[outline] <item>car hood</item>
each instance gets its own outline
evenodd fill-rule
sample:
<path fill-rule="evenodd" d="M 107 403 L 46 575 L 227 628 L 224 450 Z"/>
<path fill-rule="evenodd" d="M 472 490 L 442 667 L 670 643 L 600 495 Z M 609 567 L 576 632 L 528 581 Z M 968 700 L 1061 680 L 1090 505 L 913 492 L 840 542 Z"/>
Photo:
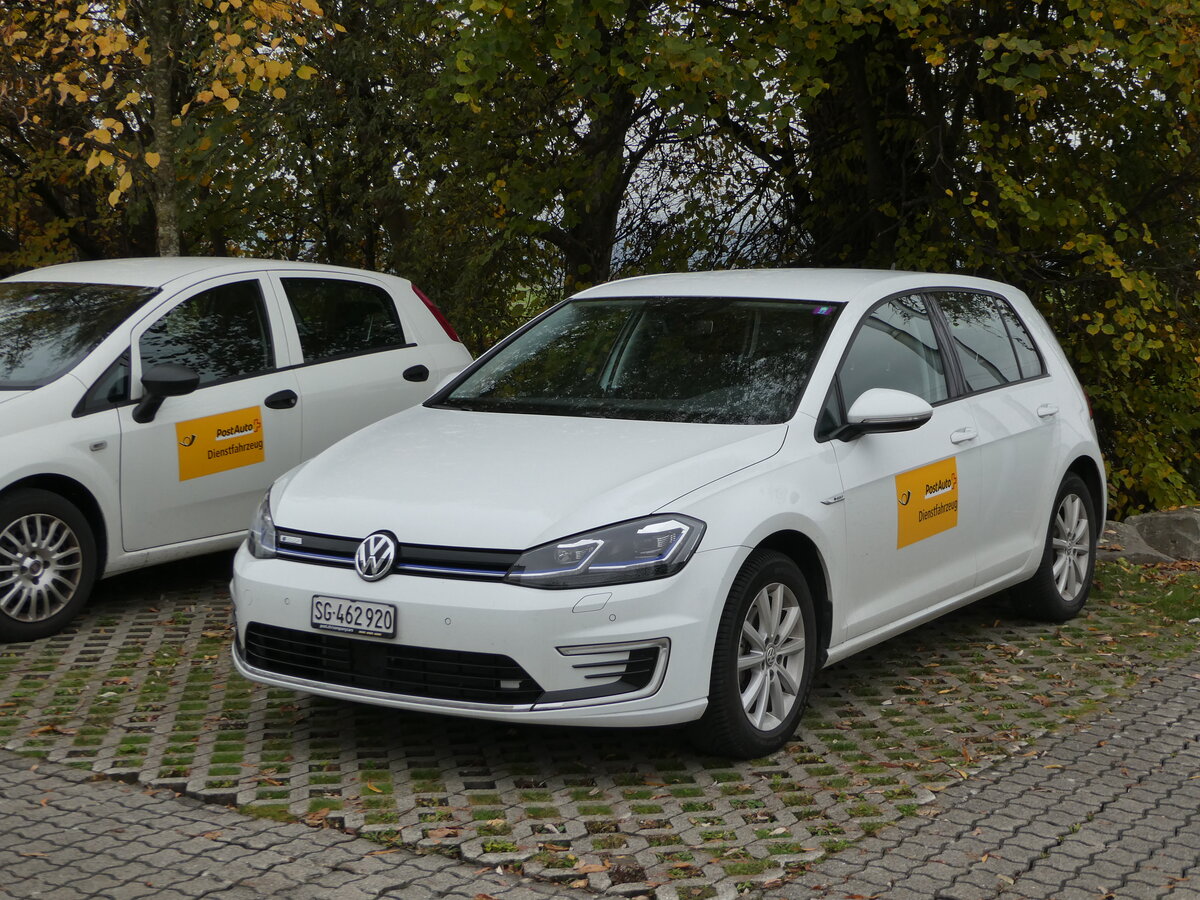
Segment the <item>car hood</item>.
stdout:
<path fill-rule="evenodd" d="M 787 425 L 720 425 L 486 413 L 416 407 L 384 420 L 341 441 L 298 469 L 272 499 L 274 521 L 281 528 L 358 538 L 380 529 L 391 530 L 403 543 L 503 549 L 523 549 L 586 530 L 658 511 L 695 489 L 776 454 L 787 434 Z"/>

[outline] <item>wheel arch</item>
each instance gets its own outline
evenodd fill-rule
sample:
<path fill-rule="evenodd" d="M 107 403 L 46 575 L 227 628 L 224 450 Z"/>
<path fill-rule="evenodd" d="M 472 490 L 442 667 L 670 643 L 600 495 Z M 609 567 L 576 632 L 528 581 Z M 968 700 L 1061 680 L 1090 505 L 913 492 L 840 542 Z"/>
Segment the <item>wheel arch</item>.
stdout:
<path fill-rule="evenodd" d="M 758 544 L 757 548 L 773 550 L 790 558 L 800 569 L 804 576 L 812 596 L 820 644 L 820 654 L 818 658 L 818 668 L 824 665 L 831 639 L 832 627 L 832 601 L 829 589 L 829 580 L 824 560 L 817 546 L 807 535 L 795 530 L 779 530 L 768 536 Z"/>
<path fill-rule="evenodd" d="M 5 497 L 18 490 L 28 488 L 44 490 L 59 495 L 73 504 L 84 515 L 92 529 L 97 551 L 96 574 L 97 580 L 103 576 L 108 554 L 108 536 L 104 517 L 100 505 L 92 493 L 83 484 L 67 476 L 52 474 L 42 474 L 26 477 L 12 483 L 0 491 L 0 497 Z"/>
<path fill-rule="evenodd" d="M 1080 477 L 1087 487 L 1093 503 L 1093 507 L 1101 521 L 1099 528 L 1103 531 L 1103 522 L 1107 515 L 1105 496 L 1106 495 L 1104 477 L 1095 460 L 1088 456 L 1079 456 L 1068 467 L 1067 471 Z"/>

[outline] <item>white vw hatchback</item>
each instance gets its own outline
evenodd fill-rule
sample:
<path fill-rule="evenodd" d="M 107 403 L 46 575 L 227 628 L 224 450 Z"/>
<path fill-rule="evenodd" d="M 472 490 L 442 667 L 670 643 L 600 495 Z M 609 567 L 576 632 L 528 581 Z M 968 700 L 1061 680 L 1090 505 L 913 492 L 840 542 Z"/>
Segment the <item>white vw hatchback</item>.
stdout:
<path fill-rule="evenodd" d="M 774 270 L 649 276 L 596 286 L 553 308 L 499 344 L 429 400 L 347 439 L 274 483 L 235 562 L 236 666 L 256 681 L 357 701 L 491 719 L 572 725 L 633 726 L 694 722 L 697 739 L 712 751 L 757 757 L 780 747 L 796 728 L 815 670 L 1004 587 L 1029 614 L 1060 621 L 1078 613 L 1088 593 L 1105 496 L 1104 471 L 1086 398 L 1048 327 L 1020 290 L 969 277 L 881 271 Z"/>
<path fill-rule="evenodd" d="M 135 259 L 67 264 L 31 271 L 0 281 L 0 640 L 30 640 L 60 631 L 83 605 L 96 577 L 238 545 L 262 492 L 280 475 L 354 430 L 423 400 L 433 386 L 471 361 L 469 354 L 434 307 L 405 279 L 351 269 L 297 263 L 228 259 Z"/>

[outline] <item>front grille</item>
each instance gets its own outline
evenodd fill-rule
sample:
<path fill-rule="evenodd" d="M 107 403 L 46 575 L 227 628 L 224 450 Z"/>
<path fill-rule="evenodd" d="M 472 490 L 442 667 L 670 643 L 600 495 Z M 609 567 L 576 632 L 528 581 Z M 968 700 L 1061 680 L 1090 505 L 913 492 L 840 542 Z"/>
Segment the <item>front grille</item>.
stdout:
<path fill-rule="evenodd" d="M 544 693 L 541 687 L 512 658 L 498 654 L 455 651 L 388 644 L 333 635 L 294 630 L 258 623 L 248 624 L 245 639 L 245 659 L 251 666 L 281 675 L 341 686 L 401 695 L 453 701 L 515 705 L 536 703 Z"/>
<path fill-rule="evenodd" d="M 422 576 L 488 580 L 501 580 L 521 555 L 520 551 L 449 547 L 399 543 L 391 572 Z M 362 539 L 316 534 L 279 528 L 277 532 L 277 557 L 305 563 L 353 568 L 355 554 Z"/>

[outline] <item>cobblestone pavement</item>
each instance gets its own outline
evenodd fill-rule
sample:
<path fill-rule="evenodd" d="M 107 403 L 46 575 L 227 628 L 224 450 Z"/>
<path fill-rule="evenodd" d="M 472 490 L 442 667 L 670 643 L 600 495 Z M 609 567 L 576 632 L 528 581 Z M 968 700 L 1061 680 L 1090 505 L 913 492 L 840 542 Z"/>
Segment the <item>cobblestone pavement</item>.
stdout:
<path fill-rule="evenodd" d="M 230 670 L 227 556 L 176 564 L 104 581 L 87 613 L 64 635 L 25 645 L 0 646 L 0 747 L 86 779 L 96 774 L 139 785 L 165 801 L 176 792 L 211 805 L 230 806 L 262 820 L 233 819 L 258 834 L 324 835 L 336 845 L 348 832 L 377 842 L 355 854 L 386 851 L 390 866 L 434 866 L 439 873 L 496 870 L 636 897 L 806 896 L 792 885 L 812 882 L 813 866 L 851 865 L 857 854 L 886 846 L 877 843 L 895 822 L 902 830 L 924 822 L 941 797 L 968 808 L 970 786 L 988 783 L 993 766 L 1020 766 L 1029 741 L 1040 752 L 1076 722 L 1101 713 L 1174 659 L 1195 659 L 1197 624 L 1167 622 L 1116 592 L 1095 597 L 1085 617 L 1058 628 L 1013 620 L 1001 603 L 981 602 L 821 673 L 795 741 L 773 757 L 745 762 L 703 758 L 678 733 L 507 726 L 353 705 L 247 683 Z M 1005 848 L 971 867 L 997 865 L 1016 851 Z M 287 854 L 304 862 L 308 852 L 279 851 L 277 874 Z M 512 880 L 510 890 L 546 890 Z"/>
<path fill-rule="evenodd" d="M 1016 756 L 942 793 L 927 817 L 907 818 L 827 860 L 789 884 L 762 884 L 748 894 L 770 898 L 886 898 L 890 900 L 1168 898 L 1200 898 L 1200 656 L 1154 677 L 1150 687 L 1091 724 L 1044 741 L 1037 751 Z M 136 898 L 263 897 L 432 900 L 438 898 L 529 900 L 585 895 L 580 891 L 464 865 L 438 855 L 419 856 L 335 831 L 255 819 L 163 791 L 145 790 L 0 750 L 0 896 L 70 900 L 77 897 Z M 704 892 L 668 884 L 658 897 L 737 896 L 731 884 L 720 883 Z"/>
<path fill-rule="evenodd" d="M 863 841 L 772 895 L 789 898 L 881 897 L 890 900 L 982 900 L 999 897 L 1056 900 L 1097 900 L 1101 898 L 1200 898 L 1200 657 L 1187 664 L 1162 674 L 1149 688 L 1090 725 L 1038 744 L 1035 752 L 1010 759 L 941 794 L 932 818 L 908 819 Z"/>
<path fill-rule="evenodd" d="M 252 818 L 163 791 L 143 790 L 50 763 L 41 764 L 0 749 L 0 897 L 68 899 L 91 898 L 174 900 L 178 898 L 219 897 L 228 900 L 283 896 L 292 900 L 353 900 L 392 897 L 414 900 L 453 898 L 476 900 L 481 893 L 500 900 L 541 900 L 567 890 L 463 865 L 445 857 L 381 849 L 378 844 L 333 830 Z"/>

